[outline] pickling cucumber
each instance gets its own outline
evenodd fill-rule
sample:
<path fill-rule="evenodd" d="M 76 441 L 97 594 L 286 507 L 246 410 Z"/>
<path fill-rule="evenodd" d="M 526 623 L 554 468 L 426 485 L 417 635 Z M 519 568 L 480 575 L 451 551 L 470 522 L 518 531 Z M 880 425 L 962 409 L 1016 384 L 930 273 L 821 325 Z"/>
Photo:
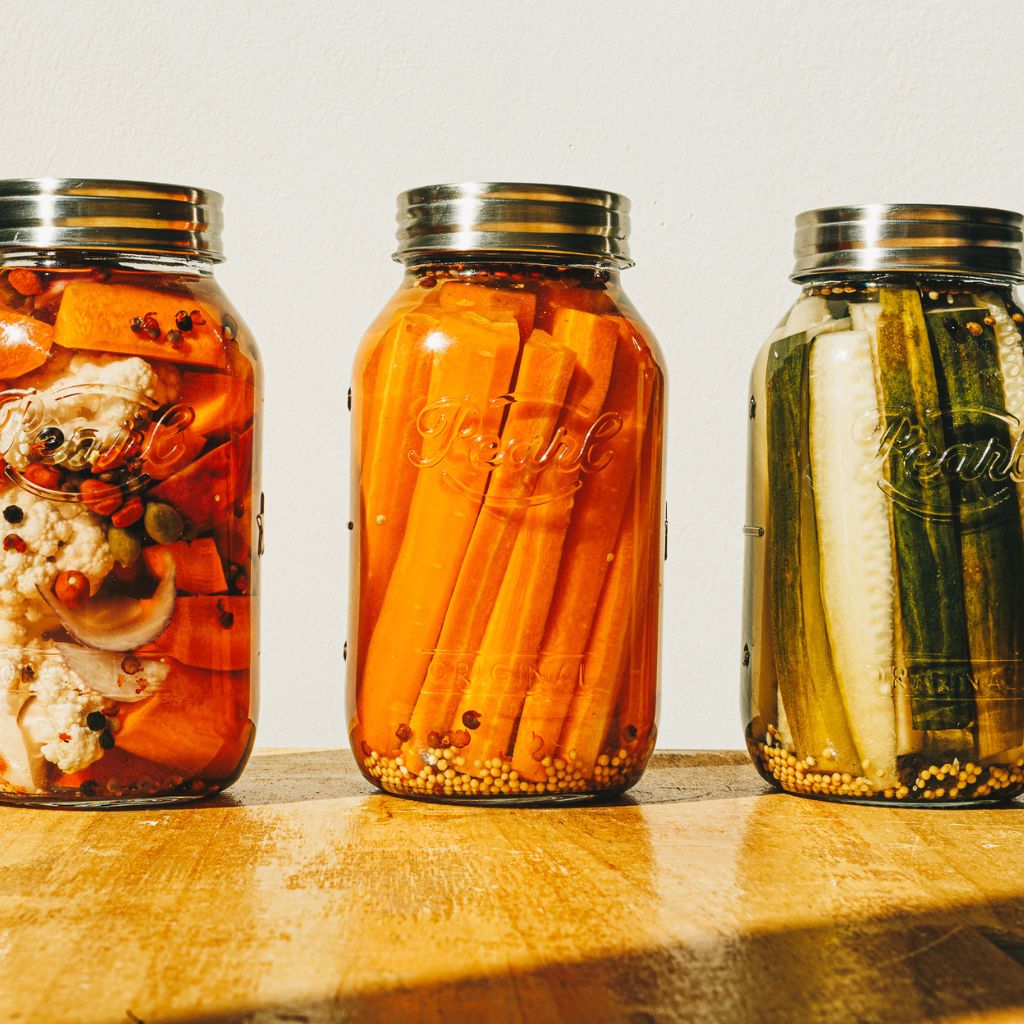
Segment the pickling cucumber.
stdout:
<path fill-rule="evenodd" d="M 897 662 L 904 672 L 914 730 L 963 729 L 973 725 L 974 713 L 960 555 L 949 482 L 942 473 L 928 474 L 920 472 L 915 454 L 940 453 L 945 449 L 937 378 L 919 293 L 908 289 L 881 289 L 878 311 L 851 309 L 854 320 L 867 326 L 873 343 L 877 398 L 883 432 L 879 448 L 888 493 L 897 583 Z"/>
<path fill-rule="evenodd" d="M 808 399 L 809 342 L 805 332 L 775 342 L 770 349 L 767 372 L 767 426 L 772 456 L 768 468 L 767 569 L 776 624 L 774 660 L 779 691 L 797 750 L 804 756 L 813 755 L 820 766 L 860 775 L 860 763 L 833 669 L 820 590 L 818 541 L 810 466 Z"/>
<path fill-rule="evenodd" d="M 888 508 L 857 429 L 867 419 L 878 422 L 871 344 L 866 331 L 845 331 L 821 334 L 812 344 L 809 369 L 810 447 L 821 570 L 821 593 L 835 673 L 864 775 L 880 790 L 896 784 L 897 733 L 892 678 L 895 649 L 893 604 L 895 592 Z"/>
<path fill-rule="evenodd" d="M 1006 403 L 996 337 L 990 325 L 984 323 L 988 308 L 960 308 L 928 312 L 925 317 L 934 353 L 943 409 L 948 409 L 943 467 L 950 480 L 959 525 L 967 635 L 975 693 L 978 754 L 983 758 L 1020 743 L 1021 646 L 1024 641 L 1024 581 L 1021 576 L 1024 554 L 1015 488 L 1004 472 L 1013 444 L 1006 418 Z"/>

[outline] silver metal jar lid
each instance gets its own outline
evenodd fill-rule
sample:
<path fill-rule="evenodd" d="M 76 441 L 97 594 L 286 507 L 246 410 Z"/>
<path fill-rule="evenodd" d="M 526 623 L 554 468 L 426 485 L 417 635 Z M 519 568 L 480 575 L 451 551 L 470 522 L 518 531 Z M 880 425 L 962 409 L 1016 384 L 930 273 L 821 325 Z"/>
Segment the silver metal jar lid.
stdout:
<path fill-rule="evenodd" d="M 97 179 L 41 178 L 0 180 L 0 250 L 105 250 L 193 256 L 215 262 L 222 262 L 222 196 L 217 192 L 191 187 L 156 183 Z"/>
<path fill-rule="evenodd" d="M 796 219 L 794 254 L 797 259 L 790 279 L 800 281 L 832 273 L 890 271 L 978 276 L 1023 281 L 1021 247 L 1024 235 L 1020 213 L 980 207 L 917 204 L 874 204 L 817 209 L 800 214 Z"/>
<path fill-rule="evenodd" d="M 616 193 L 572 186 L 495 182 L 472 182 L 432 185 L 407 191 L 398 196 L 398 249 L 393 257 L 408 264 L 438 254 L 528 254 L 566 259 L 606 260 L 624 268 L 632 265 L 628 250 L 630 200 Z"/>

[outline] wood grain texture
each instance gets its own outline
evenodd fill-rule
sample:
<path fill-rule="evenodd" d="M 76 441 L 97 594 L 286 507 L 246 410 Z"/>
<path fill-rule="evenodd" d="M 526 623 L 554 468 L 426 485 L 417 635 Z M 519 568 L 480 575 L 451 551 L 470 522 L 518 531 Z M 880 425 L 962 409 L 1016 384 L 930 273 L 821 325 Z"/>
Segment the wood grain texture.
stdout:
<path fill-rule="evenodd" d="M 0 1022 L 123 1024 L 130 1022 L 441 1022 L 770 1022 L 1004 1022 L 1024 1020 L 1024 806 L 979 810 L 925 810 L 830 805 L 769 792 L 740 753 L 658 754 L 640 787 L 616 805 L 557 809 L 447 808 L 378 795 L 357 774 L 346 752 L 264 751 L 230 794 L 189 808 L 98 813 L 0 808 Z"/>

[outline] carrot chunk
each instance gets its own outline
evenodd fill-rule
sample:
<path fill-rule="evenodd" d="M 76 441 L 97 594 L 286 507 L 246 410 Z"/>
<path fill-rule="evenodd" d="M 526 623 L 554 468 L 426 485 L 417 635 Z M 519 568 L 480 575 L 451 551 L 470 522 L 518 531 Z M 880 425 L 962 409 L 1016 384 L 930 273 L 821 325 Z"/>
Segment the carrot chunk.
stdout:
<path fill-rule="evenodd" d="M 0 379 L 15 378 L 41 366 L 46 360 L 53 343 L 54 335 L 53 328 L 40 320 L 14 312 L 0 310 Z"/>
<path fill-rule="evenodd" d="M 184 296 L 127 285 L 117 285 L 88 281 L 73 281 L 64 289 L 54 329 L 54 342 L 61 347 L 141 356 L 148 359 L 167 360 L 178 363 L 227 368 L 228 360 L 220 333 L 219 318 L 213 311 L 200 310 L 204 324 L 195 323 L 191 331 L 183 332 L 176 346 L 168 340 L 167 333 L 175 328 L 175 317 L 183 308 L 189 313 L 196 300 Z M 137 321 L 151 315 L 158 337 L 151 337 Z"/>
<path fill-rule="evenodd" d="M 159 483 L 150 493 L 151 499 L 172 505 L 200 531 L 228 518 L 239 501 L 244 497 L 250 483 L 253 452 L 253 435 L 251 426 L 246 432 L 211 450 L 178 472 Z"/>
<path fill-rule="evenodd" d="M 138 649 L 139 655 L 168 656 L 186 665 L 204 669 L 237 670 L 250 666 L 255 639 L 251 631 L 250 598 L 243 596 L 196 596 L 178 596 L 175 602 L 174 614 L 168 627 L 153 643 Z"/>
<path fill-rule="evenodd" d="M 251 699 L 249 671 L 208 671 L 171 661 L 171 670 L 161 687 L 153 696 L 132 705 L 123 705 L 119 717 L 122 727 L 116 736 L 117 748 L 187 775 L 199 773 L 212 763 L 224 761 L 224 744 L 231 744 L 237 751 L 240 759 L 248 733 Z M 217 769 L 224 772 L 223 763 Z"/>
<path fill-rule="evenodd" d="M 195 417 L 189 428 L 197 433 L 210 435 L 245 429 L 254 416 L 254 389 L 251 382 L 224 374 L 187 371 L 182 374 L 179 395 L 180 403 L 192 407 Z"/>
<path fill-rule="evenodd" d="M 169 544 L 155 545 L 143 548 L 142 554 L 148 568 L 154 575 L 159 576 L 163 570 L 165 556 L 171 557 L 175 565 L 175 582 L 179 590 L 194 594 L 219 594 L 228 589 L 221 559 L 214 538 L 202 537 L 191 542 L 179 541 Z"/>

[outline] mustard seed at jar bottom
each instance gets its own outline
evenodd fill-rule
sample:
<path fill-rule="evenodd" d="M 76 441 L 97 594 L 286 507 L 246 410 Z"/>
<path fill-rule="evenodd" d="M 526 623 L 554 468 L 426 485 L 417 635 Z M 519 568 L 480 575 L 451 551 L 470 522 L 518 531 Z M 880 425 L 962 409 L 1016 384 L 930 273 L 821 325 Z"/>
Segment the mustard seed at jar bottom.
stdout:
<path fill-rule="evenodd" d="M 1021 216 L 1003 211 L 938 205 L 824 209 L 798 217 L 796 279 L 804 292 L 770 337 L 754 364 L 748 410 L 750 462 L 746 525 L 746 597 L 743 632 L 743 697 L 747 742 L 764 778 L 787 792 L 838 800 L 936 807 L 1001 801 L 1024 792 L 1024 319 L 1013 286 L 1021 280 Z"/>
<path fill-rule="evenodd" d="M 629 263 L 625 249 L 627 201 L 610 193 L 555 186 L 485 184 L 431 187 L 400 197 L 400 258 L 407 268 L 404 284 L 365 338 L 357 358 L 353 382 L 354 474 L 352 621 L 348 646 L 350 737 L 359 765 L 369 780 L 390 793 L 455 801 L 569 800 L 627 789 L 641 776 L 655 741 L 660 599 L 664 380 L 657 345 L 618 285 L 618 270 Z"/>

